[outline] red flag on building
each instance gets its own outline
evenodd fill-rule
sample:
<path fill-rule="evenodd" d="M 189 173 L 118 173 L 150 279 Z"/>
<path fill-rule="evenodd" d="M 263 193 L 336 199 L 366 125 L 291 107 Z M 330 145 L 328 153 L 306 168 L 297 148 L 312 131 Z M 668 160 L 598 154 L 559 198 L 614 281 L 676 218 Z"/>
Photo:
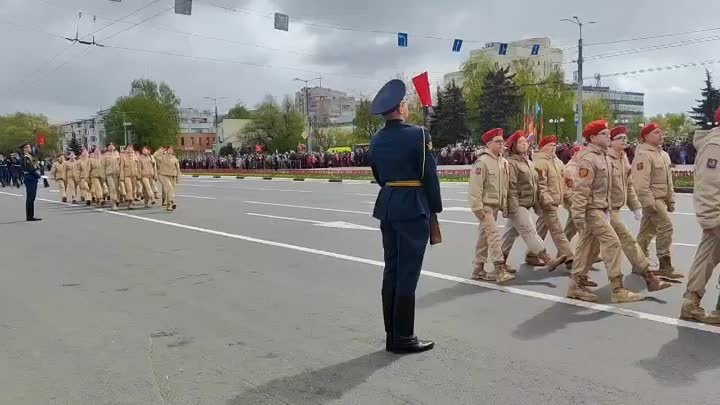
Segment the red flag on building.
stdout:
<path fill-rule="evenodd" d="M 432 106 L 432 99 L 428 72 L 424 72 L 417 76 L 412 79 L 415 88 L 421 103 L 423 107 L 428 107 Z"/>

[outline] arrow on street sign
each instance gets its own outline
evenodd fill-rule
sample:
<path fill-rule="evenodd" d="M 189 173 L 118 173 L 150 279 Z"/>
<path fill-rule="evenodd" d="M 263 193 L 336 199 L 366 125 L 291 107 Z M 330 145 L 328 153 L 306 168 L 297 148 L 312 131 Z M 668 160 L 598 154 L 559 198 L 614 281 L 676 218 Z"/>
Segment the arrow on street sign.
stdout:
<path fill-rule="evenodd" d="M 453 45 L 452 51 L 455 52 L 460 52 L 463 41 L 462 39 L 455 39 Z"/>
<path fill-rule="evenodd" d="M 398 47 L 408 47 L 408 34 L 406 33 L 398 33 Z"/>

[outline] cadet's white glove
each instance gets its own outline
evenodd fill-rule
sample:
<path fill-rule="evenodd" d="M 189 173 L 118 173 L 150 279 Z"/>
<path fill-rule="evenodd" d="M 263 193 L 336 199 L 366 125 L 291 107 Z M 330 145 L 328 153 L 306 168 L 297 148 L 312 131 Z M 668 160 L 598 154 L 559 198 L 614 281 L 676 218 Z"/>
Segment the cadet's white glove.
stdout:
<path fill-rule="evenodd" d="M 633 211 L 634 217 L 636 221 L 641 221 L 642 219 L 642 209 L 637 209 Z"/>

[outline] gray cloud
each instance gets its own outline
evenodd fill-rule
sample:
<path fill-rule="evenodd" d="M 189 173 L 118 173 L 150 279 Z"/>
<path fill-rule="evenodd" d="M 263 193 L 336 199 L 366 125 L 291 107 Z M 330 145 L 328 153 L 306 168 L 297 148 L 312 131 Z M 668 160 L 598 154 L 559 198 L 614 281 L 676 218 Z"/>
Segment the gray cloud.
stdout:
<path fill-rule="evenodd" d="M 211 105 L 203 96 L 228 97 L 220 102 L 221 110 L 229 107 L 238 99 L 252 106 L 269 93 L 279 98 L 301 87 L 293 77 L 312 78 L 322 73 L 323 85 L 370 97 L 383 82 L 401 71 L 408 76 L 429 69 L 434 84 L 442 80 L 442 73 L 456 70 L 470 50 L 492 41 L 509 41 L 535 36 L 548 36 L 556 46 L 568 46 L 566 60 L 574 58 L 577 28 L 559 19 L 573 15 L 599 22 L 586 27 L 586 44 L 636 37 L 717 27 L 718 2 L 704 0 L 693 3 L 693 7 L 681 7 L 670 1 L 606 1 L 602 7 L 569 0 L 546 2 L 511 0 L 500 2 L 479 2 L 467 0 L 400 2 L 373 0 L 362 2 L 343 0 L 195 0 L 192 17 L 164 13 L 105 42 L 117 47 L 192 56 L 197 59 L 111 48 L 86 49 L 77 44 L 49 63 L 48 59 L 69 43 L 37 31 L 74 36 L 77 11 L 85 12 L 80 35 L 93 31 L 92 15 L 97 15 L 96 30 L 153 0 L 123 0 L 121 4 L 104 0 L 0 0 L 0 51 L 8 62 L 0 64 L 0 114 L 19 110 L 44 112 L 57 121 L 78 118 L 110 106 L 117 97 L 127 93 L 131 79 L 142 77 L 165 81 L 175 88 L 184 105 L 210 109 Z M 623 90 L 646 91 L 646 113 L 687 111 L 695 102 L 703 83 L 703 67 L 602 79 L 604 84 Z M 584 69 L 587 76 L 717 58 L 717 40 L 698 44 L 589 61 Z M 720 30 L 652 40 L 587 46 L 586 57 L 720 34 Z M 161 0 L 126 20 L 137 23 L 171 6 L 173 0 Z M 291 32 L 273 31 L 271 14 L 277 10 L 291 15 Z M 463 53 L 452 53 L 450 40 L 424 39 L 418 35 L 465 39 Z M 98 42 L 130 26 L 119 22 L 97 34 Z M 410 32 L 410 48 L 397 48 L 395 32 Z M 361 32 L 317 27 L 325 25 L 355 28 Z M 566 70 L 569 78 L 575 68 L 569 63 Z M 198 34 L 204 37 L 179 34 L 174 30 Z M 213 40 L 206 37 L 224 38 L 233 42 Z M 24 30 L 7 22 L 31 27 Z M 713 64 L 709 69 L 720 72 Z"/>

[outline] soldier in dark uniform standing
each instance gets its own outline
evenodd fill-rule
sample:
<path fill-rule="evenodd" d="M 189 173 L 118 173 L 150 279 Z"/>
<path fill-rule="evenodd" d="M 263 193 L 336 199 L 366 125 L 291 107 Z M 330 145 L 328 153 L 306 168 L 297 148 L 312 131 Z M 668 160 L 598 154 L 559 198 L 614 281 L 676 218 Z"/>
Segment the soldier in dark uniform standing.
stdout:
<path fill-rule="evenodd" d="M 41 177 L 39 169 L 39 162 L 32 155 L 32 146 L 27 142 L 21 146 L 22 154 L 20 165 L 22 171 L 24 183 L 26 190 L 26 221 L 39 221 L 42 219 L 34 217 L 34 207 L 37 191 L 38 181 Z"/>
<path fill-rule="evenodd" d="M 415 293 L 431 228 L 430 220 L 433 215 L 442 212 L 442 202 L 435 162 L 430 152 L 430 137 L 425 129 L 404 122 L 410 114 L 405 100 L 406 86 L 401 80 L 392 80 L 384 85 L 372 102 L 372 114 L 384 116 L 385 126 L 372 139 L 369 153 L 372 171 L 375 179 L 381 188 L 375 204 L 373 216 L 381 222 L 385 264 L 382 289 L 383 314 L 387 336 L 386 350 L 396 353 L 414 353 L 432 349 L 435 342 L 419 340 L 414 333 L 415 303 Z"/>

